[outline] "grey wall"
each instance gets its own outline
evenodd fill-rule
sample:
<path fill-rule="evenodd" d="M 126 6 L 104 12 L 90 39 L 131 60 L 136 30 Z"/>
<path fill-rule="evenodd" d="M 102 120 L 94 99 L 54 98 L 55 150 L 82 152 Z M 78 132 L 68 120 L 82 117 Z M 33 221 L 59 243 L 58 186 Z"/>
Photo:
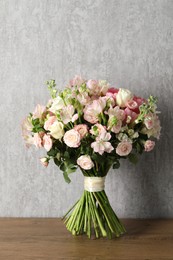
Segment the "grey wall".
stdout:
<path fill-rule="evenodd" d="M 125 161 L 119 170 L 110 172 L 107 178 L 106 190 L 115 211 L 121 217 L 173 217 L 173 169 L 171 160 L 173 149 L 173 85 L 173 0 L 140 0 L 136 1 L 104 0 L 0 0 L 0 119 L 1 123 L 0 142 L 0 216 L 15 216 L 22 217 L 29 216 L 53 217 L 62 216 L 65 212 L 81 195 L 83 188 L 83 179 L 80 172 L 73 174 L 71 185 L 66 184 L 59 170 L 53 163 L 46 170 L 40 165 L 39 158 L 44 152 L 40 152 L 33 148 L 27 151 L 21 138 L 20 123 L 27 114 L 32 111 L 37 103 L 45 104 L 49 96 L 44 83 L 47 79 L 55 78 L 60 89 L 72 77 L 76 74 L 80 74 L 87 78 L 106 79 L 115 86 L 127 88 L 139 95 L 146 97 L 150 94 L 156 95 L 159 99 L 159 108 L 162 112 L 160 117 L 162 122 L 162 136 L 154 151 L 143 155 L 138 165 L 134 166 Z"/>

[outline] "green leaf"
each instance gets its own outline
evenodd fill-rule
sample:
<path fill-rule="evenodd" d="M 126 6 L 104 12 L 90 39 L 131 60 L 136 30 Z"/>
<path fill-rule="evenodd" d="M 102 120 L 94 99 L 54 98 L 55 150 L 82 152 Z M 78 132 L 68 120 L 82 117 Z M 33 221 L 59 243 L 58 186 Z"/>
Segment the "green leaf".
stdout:
<path fill-rule="evenodd" d="M 67 172 L 65 170 L 63 173 L 64 178 L 67 183 L 70 183 L 71 181 L 69 177 L 68 176 Z"/>
<path fill-rule="evenodd" d="M 57 153 L 57 150 L 56 150 L 52 148 L 53 149 L 49 149 L 51 150 L 47 152 L 47 155 L 50 156 L 55 157 Z"/>
<path fill-rule="evenodd" d="M 128 157 L 131 163 L 136 164 L 138 161 L 138 157 L 134 154 L 129 154 L 129 156 Z"/>
<path fill-rule="evenodd" d="M 56 158 L 54 158 L 54 163 L 59 167 L 61 165 L 61 161 L 60 161 Z"/>
<path fill-rule="evenodd" d="M 120 166 L 120 162 L 118 160 L 114 162 L 112 168 L 114 169 L 118 169 Z"/>

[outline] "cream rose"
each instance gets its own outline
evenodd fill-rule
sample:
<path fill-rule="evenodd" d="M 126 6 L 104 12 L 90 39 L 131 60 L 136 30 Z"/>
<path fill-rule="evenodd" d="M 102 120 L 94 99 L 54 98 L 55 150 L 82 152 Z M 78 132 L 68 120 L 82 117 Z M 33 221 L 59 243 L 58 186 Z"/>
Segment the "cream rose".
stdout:
<path fill-rule="evenodd" d="M 89 170 L 94 167 L 94 164 L 91 159 L 89 155 L 84 155 L 80 156 L 77 160 L 77 163 L 81 168 L 85 170 Z"/>
<path fill-rule="evenodd" d="M 50 135 L 52 136 L 56 139 L 61 139 L 63 137 L 64 133 L 64 127 L 63 123 L 56 121 L 49 127 Z"/>
<path fill-rule="evenodd" d="M 54 99 L 53 98 L 53 102 L 50 108 L 49 107 L 49 111 L 51 111 L 53 113 L 57 113 L 55 112 L 61 109 L 65 106 L 63 99 L 59 96 L 57 97 Z"/>
<path fill-rule="evenodd" d="M 126 107 L 129 101 L 133 99 L 133 95 L 130 91 L 126 89 L 120 88 L 116 96 L 116 102 L 119 107 Z"/>
<path fill-rule="evenodd" d="M 121 156 L 126 156 L 130 153 L 132 149 L 132 145 L 129 141 L 125 140 L 123 140 L 123 141 L 119 143 L 116 149 L 116 153 Z"/>
<path fill-rule="evenodd" d="M 70 147 L 75 148 L 80 146 L 80 143 L 81 137 L 79 132 L 73 129 L 72 129 L 68 131 L 67 131 L 64 136 L 64 138 L 63 138 L 66 145 Z"/>

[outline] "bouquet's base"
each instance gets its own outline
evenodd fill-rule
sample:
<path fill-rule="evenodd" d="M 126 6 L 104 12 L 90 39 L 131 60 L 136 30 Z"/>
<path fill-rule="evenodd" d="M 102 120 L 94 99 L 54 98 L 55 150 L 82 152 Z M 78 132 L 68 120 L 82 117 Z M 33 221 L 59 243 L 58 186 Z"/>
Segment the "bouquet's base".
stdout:
<path fill-rule="evenodd" d="M 68 211 L 64 217 L 66 226 L 69 231 L 74 235 L 78 235 L 86 233 L 89 238 L 94 234 L 96 238 L 103 237 L 113 238 L 114 237 L 118 237 L 126 232 L 124 227 L 114 212 L 110 204 L 106 195 L 105 190 L 98 192 L 92 192 L 84 191 L 82 196 L 79 201 L 77 201 L 75 205 Z"/>

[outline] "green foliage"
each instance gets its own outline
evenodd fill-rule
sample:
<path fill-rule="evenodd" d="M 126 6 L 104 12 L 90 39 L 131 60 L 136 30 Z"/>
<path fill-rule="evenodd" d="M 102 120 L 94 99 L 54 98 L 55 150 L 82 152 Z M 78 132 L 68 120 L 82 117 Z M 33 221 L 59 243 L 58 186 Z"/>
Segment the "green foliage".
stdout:
<path fill-rule="evenodd" d="M 56 85 L 55 80 L 52 79 L 48 81 L 47 80 L 46 84 L 50 93 L 50 94 L 53 99 L 56 98 L 57 90 L 56 88 L 55 90 Z"/>
<path fill-rule="evenodd" d="M 129 161 L 134 164 L 137 164 L 138 160 L 138 158 L 136 154 L 130 153 L 128 156 Z"/>

